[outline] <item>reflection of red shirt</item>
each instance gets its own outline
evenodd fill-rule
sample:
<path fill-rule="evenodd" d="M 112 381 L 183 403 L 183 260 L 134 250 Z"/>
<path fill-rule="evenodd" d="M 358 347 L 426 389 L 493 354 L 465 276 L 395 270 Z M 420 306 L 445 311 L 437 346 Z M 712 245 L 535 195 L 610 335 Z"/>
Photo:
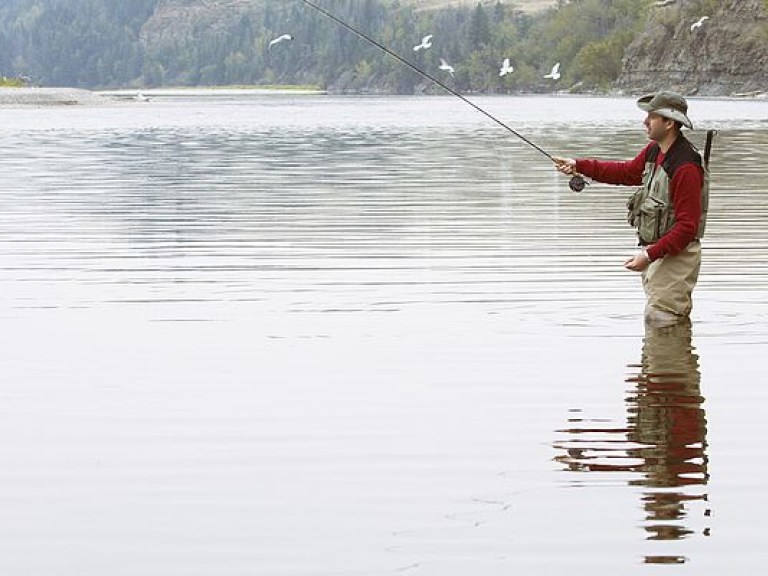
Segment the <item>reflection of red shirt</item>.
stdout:
<path fill-rule="evenodd" d="M 677 168 L 670 183 L 670 195 L 674 206 L 675 222 L 671 230 L 653 245 L 647 247 L 648 254 L 652 261 L 668 255 L 676 255 L 695 239 L 701 215 L 701 192 L 703 185 L 703 172 L 700 166 L 693 162 L 687 162 Z M 600 182 L 619 185 L 638 186 L 642 184 L 642 176 L 646 161 L 646 154 L 654 142 L 650 142 L 632 161 L 600 161 L 592 159 L 577 159 L 576 168 L 578 172 Z M 665 154 L 660 151 L 656 159 L 656 167 L 660 166 L 664 160 Z"/>
<path fill-rule="evenodd" d="M 706 420 L 700 397 L 689 395 L 692 391 L 682 382 L 671 382 L 661 385 L 649 384 L 647 391 L 638 397 L 639 416 L 638 421 L 646 424 L 637 423 L 637 441 L 648 445 L 642 450 L 649 486 L 681 486 L 703 484 L 707 483 L 707 472 L 705 448 Z M 653 426 L 653 430 L 644 427 Z"/>

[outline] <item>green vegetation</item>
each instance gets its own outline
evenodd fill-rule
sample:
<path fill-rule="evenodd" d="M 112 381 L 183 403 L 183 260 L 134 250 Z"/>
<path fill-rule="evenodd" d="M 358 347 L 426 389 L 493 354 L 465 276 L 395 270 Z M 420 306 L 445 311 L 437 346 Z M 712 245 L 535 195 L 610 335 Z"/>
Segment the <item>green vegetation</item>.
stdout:
<path fill-rule="evenodd" d="M 0 7 L 0 73 L 29 76 L 35 84 L 99 88 L 222 85 L 309 85 L 349 91 L 371 91 L 407 94 L 435 88 L 412 71 L 297 0 L 257 0 L 234 7 L 233 3 L 195 2 L 188 0 L 4 0 Z M 419 11 L 398 0 L 316 0 L 319 4 L 431 74 L 465 92 L 553 91 L 578 87 L 583 90 L 608 89 L 620 73 L 623 51 L 644 24 L 649 0 L 576 0 L 533 15 L 522 13 L 508 3 Z M 433 47 L 414 53 L 413 49 L 425 34 L 433 34 Z M 563 75 L 558 81 L 542 78 L 558 60 Z M 498 76 L 502 59 L 509 57 L 515 69 L 511 75 Z M 272 39 L 289 32 L 295 39 L 266 49 Z M 438 69 L 442 57 L 456 68 L 455 78 Z"/>
<path fill-rule="evenodd" d="M 154 11 L 158 0 L 132 0 L 128 3 L 108 0 L 4 0 L 0 5 L 0 73 L 28 76 L 36 84 L 93 88 L 128 84 L 141 76 L 143 54 L 139 38 L 140 29 Z"/>
<path fill-rule="evenodd" d="M 8 78 L 4 76 L 0 76 L 0 87 L 21 87 L 25 85 L 24 80 L 17 78 Z"/>
<path fill-rule="evenodd" d="M 261 91 L 282 91 L 305 92 L 319 92 L 323 90 L 322 86 L 309 84 L 305 85 L 290 84 L 284 85 L 270 85 L 261 84 L 257 85 L 218 85 L 205 87 L 205 91 L 209 92 L 232 90 L 240 90 L 244 91 L 248 90 Z M 196 86 L 165 86 L 161 90 L 174 91 L 184 91 L 186 90 L 193 91 L 200 88 Z"/>

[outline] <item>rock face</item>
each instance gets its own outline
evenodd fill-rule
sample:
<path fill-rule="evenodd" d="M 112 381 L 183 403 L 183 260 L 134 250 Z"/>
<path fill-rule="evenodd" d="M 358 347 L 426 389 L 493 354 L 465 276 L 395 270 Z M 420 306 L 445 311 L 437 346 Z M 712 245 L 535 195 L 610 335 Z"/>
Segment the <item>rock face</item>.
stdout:
<path fill-rule="evenodd" d="M 429 10 L 449 8 L 464 7 L 474 8 L 478 2 L 486 6 L 493 6 L 498 0 L 401 0 L 401 4 L 411 5 L 417 10 Z M 554 7 L 558 4 L 558 0 L 517 0 L 514 2 L 507 2 L 516 9 L 525 12 L 532 13 Z"/>
<path fill-rule="evenodd" d="M 653 8 L 646 28 L 625 51 L 622 73 L 617 83 L 617 88 L 633 93 L 648 92 L 663 88 L 686 94 L 703 96 L 748 95 L 768 92 L 768 3 L 764 0 L 666 0 L 657 2 Z M 709 16 L 699 26 L 691 27 L 704 16 Z"/>
<path fill-rule="evenodd" d="M 242 16 L 252 10 L 254 3 L 249 0 L 159 0 L 154 14 L 145 24 L 142 29 L 141 36 L 143 42 L 153 48 L 169 42 L 185 38 L 193 39 L 195 34 L 199 36 L 200 31 L 205 30 L 209 32 L 226 31 L 233 22 L 237 22 Z"/>

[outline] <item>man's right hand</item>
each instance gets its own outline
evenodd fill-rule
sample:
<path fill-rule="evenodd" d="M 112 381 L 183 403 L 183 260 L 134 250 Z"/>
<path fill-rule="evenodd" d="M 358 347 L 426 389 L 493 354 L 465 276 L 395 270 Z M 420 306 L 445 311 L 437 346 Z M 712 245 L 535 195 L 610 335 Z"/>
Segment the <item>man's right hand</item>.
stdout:
<path fill-rule="evenodd" d="M 552 159 L 554 163 L 557 170 L 567 175 L 572 175 L 576 174 L 576 160 L 572 158 L 564 158 L 554 156 Z"/>

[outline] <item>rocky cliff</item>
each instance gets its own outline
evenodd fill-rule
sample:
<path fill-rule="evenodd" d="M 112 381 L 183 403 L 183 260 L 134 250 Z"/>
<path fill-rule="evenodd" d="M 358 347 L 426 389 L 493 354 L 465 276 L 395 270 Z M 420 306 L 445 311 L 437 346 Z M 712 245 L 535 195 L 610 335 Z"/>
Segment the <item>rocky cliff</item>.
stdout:
<path fill-rule="evenodd" d="M 159 0 L 153 15 L 144 25 L 141 32 L 142 41 L 151 48 L 155 47 L 169 41 L 187 37 L 192 38 L 198 37 L 205 32 L 225 31 L 236 23 L 243 15 L 253 12 L 256 6 L 260 7 L 263 2 L 255 3 L 250 0 Z"/>
<path fill-rule="evenodd" d="M 622 72 L 616 88 L 636 93 L 666 88 L 690 95 L 711 96 L 768 93 L 768 2 L 761 0 L 659 0 L 653 5 L 646 29 L 628 46 L 624 56 Z"/>
<path fill-rule="evenodd" d="M 417 10 L 429 10 L 460 7 L 469 8 L 473 8 L 479 3 L 485 6 L 494 6 L 498 0 L 400 0 L 402 4 L 413 6 Z M 513 7 L 517 10 L 529 13 L 535 13 L 556 6 L 559 2 L 556 0 L 516 0 L 513 2 L 501 2 Z"/>

